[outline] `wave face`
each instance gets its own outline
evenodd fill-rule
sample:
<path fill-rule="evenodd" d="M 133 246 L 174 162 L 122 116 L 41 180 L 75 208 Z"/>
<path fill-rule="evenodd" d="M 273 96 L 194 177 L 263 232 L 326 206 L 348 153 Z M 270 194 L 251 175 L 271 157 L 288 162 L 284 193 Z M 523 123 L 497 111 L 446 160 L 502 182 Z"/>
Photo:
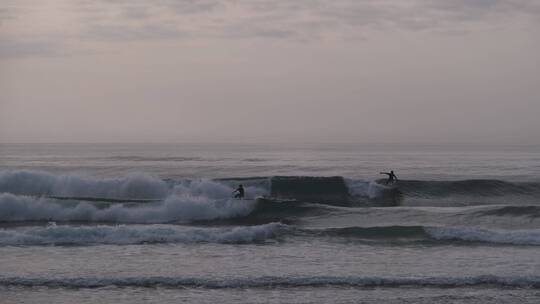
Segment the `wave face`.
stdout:
<path fill-rule="evenodd" d="M 485 180 L 480 179 L 476 180 L 444 181 L 422 181 L 408 180 L 399 182 L 399 188 L 404 194 L 420 196 L 441 197 L 456 195 L 479 196 L 493 196 L 516 195 L 525 195 L 540 196 L 540 183 L 528 182 L 514 183 L 498 180 Z"/>
<path fill-rule="evenodd" d="M 94 245 L 105 244 L 122 245 L 156 243 L 191 244 L 192 243 L 218 243 L 233 244 L 260 243 L 277 237 L 281 230 L 285 230 L 287 226 L 277 223 L 264 224 L 266 225 L 217 228 L 189 228 L 180 226 L 166 225 L 136 226 L 82 226 L 78 227 L 49 225 L 48 227 L 30 227 L 4 230 L 0 230 L 0 246 L 33 246 L 56 245 Z"/>
<path fill-rule="evenodd" d="M 342 277 L 323 276 L 313 277 L 276 277 L 272 276 L 264 277 L 229 279 L 216 279 L 173 277 L 142 277 L 108 278 L 85 277 L 69 278 L 33 278 L 11 277 L 0 277 L 0 286 L 39 287 L 66 288 L 98 288 L 111 286 L 120 287 L 134 287 L 153 288 L 158 287 L 181 288 L 231 289 L 244 288 L 283 288 L 337 286 L 350 287 L 431 287 L 437 288 L 468 287 L 488 285 L 503 287 L 540 288 L 540 276 L 507 277 L 484 275 L 486 276 L 462 277 L 356 277 L 352 276 Z"/>
<path fill-rule="evenodd" d="M 292 198 L 305 201 L 316 202 L 331 202 L 338 205 L 345 205 L 349 200 L 349 190 L 343 178 L 338 176 L 334 177 L 293 177 L 277 176 L 271 178 L 271 190 L 270 194 L 272 197 L 283 198 Z"/>
<path fill-rule="evenodd" d="M 508 216 L 514 216 L 512 217 L 522 216 L 532 218 L 536 218 L 540 217 L 540 206 L 505 206 L 499 207 L 491 210 L 481 211 L 477 212 L 478 215 L 483 216 L 497 216 L 501 217 Z"/>
<path fill-rule="evenodd" d="M 418 199 L 430 199 L 429 203 L 445 205 L 449 202 L 443 199 L 454 198 L 462 202 L 475 202 L 509 198 L 519 203 L 521 197 L 526 201 L 540 201 L 540 183 L 530 182 L 515 183 L 497 180 L 479 180 L 441 181 L 427 181 L 401 180 L 395 185 L 385 185 L 383 180 L 370 181 L 355 179 L 346 179 L 342 177 L 314 177 L 291 176 L 287 177 L 271 177 L 271 196 L 279 198 L 290 198 L 305 201 L 321 203 L 328 203 L 334 205 L 346 205 L 357 202 L 364 203 L 375 202 L 382 206 L 396 206 L 408 200 L 414 201 Z"/>
<path fill-rule="evenodd" d="M 470 228 L 442 227 L 426 227 L 425 230 L 431 238 L 438 240 L 453 240 L 475 242 L 482 242 L 500 244 L 525 245 L 540 245 L 540 229 L 506 231 L 496 231 Z"/>
<path fill-rule="evenodd" d="M 378 227 L 358 227 L 330 228 L 318 230 L 307 230 L 306 233 L 336 237 L 345 237 L 349 238 L 353 237 L 361 239 L 378 240 L 386 241 L 399 239 L 404 240 L 433 242 L 434 241 L 446 243 L 451 242 L 473 242 L 497 244 L 524 245 L 540 245 L 540 229 L 502 231 L 463 227 L 444 227 L 422 226 L 382 226 Z"/>

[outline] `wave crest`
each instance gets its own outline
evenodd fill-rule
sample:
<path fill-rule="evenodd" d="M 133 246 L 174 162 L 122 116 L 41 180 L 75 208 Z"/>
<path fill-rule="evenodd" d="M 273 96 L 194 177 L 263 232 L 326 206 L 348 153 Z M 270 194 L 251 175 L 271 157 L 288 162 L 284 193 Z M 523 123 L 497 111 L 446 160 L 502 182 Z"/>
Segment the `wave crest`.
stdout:
<path fill-rule="evenodd" d="M 161 202 L 150 204 L 142 204 L 136 207 L 120 204 L 114 204 L 102 209 L 90 203 L 78 202 L 74 206 L 62 205 L 51 199 L 22 196 L 17 196 L 3 192 L 0 196 L 0 222 L 35 221 L 73 221 L 96 222 L 131 223 L 151 223 L 184 222 L 229 218 L 248 215 L 255 207 L 257 203 L 253 200 L 214 199 L 203 196 L 179 195 L 171 195 Z"/>
<path fill-rule="evenodd" d="M 125 177 L 117 178 L 98 178 L 73 175 L 55 175 L 48 173 L 39 171 L 17 170 L 10 170 L 6 171 L 0 171 L 0 192 L 6 192 L 19 195 L 43 195 L 56 196 L 89 197 L 124 198 L 142 199 L 153 198 L 165 198 L 169 191 L 169 186 L 162 180 L 155 177 L 142 174 L 132 174 Z"/>

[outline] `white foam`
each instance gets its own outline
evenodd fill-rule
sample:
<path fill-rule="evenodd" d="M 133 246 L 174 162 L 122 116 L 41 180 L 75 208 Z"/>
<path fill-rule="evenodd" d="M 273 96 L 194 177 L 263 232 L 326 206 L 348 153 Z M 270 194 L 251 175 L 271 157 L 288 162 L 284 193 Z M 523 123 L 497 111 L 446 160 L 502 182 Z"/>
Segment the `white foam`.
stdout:
<path fill-rule="evenodd" d="M 345 181 L 346 184 L 350 195 L 354 197 L 364 197 L 368 195 L 369 182 L 363 180 L 346 178 Z"/>
<path fill-rule="evenodd" d="M 470 228 L 440 227 L 425 227 L 424 230 L 433 238 L 439 240 L 456 240 L 471 241 L 495 243 L 521 245 L 540 245 L 540 229 L 523 230 L 503 231 L 486 230 Z"/>
<path fill-rule="evenodd" d="M 379 198 L 385 194 L 385 192 L 390 191 L 395 189 L 390 187 L 380 184 L 375 181 L 369 181 L 353 179 L 345 179 L 345 181 L 349 191 L 349 194 L 354 197 L 367 197 L 371 199 Z"/>
<path fill-rule="evenodd" d="M 142 174 L 135 174 L 117 178 L 99 178 L 74 175 L 54 175 L 46 172 L 19 170 L 0 171 L 0 221 L 40 221 L 44 220 L 65 221 L 99 221 L 129 223 L 160 223 L 172 221 L 181 221 L 206 220 L 249 215 L 255 206 L 254 200 L 235 200 L 231 199 L 233 188 L 225 184 L 206 179 L 192 180 L 184 180 L 169 184 L 158 178 Z M 74 201 L 65 203 L 44 197 L 38 198 L 20 195 L 78 197 L 122 199 L 162 199 L 162 203 L 141 205 L 137 207 L 127 207 L 121 204 L 114 204 L 107 208 L 101 210 L 91 203 Z M 267 189 L 250 186 L 245 188 L 247 197 L 254 198 L 267 193 Z"/>
<path fill-rule="evenodd" d="M 58 203 L 53 199 L 19 196 L 2 192 L 0 196 L 0 221 L 10 222 L 23 221 L 76 221 L 99 222 L 140 223 L 188 222 L 196 220 L 206 220 L 244 216 L 248 214 L 254 209 L 256 204 L 254 200 L 214 199 L 203 196 L 180 195 L 172 194 L 160 203 L 148 204 L 142 204 L 137 207 L 131 207 L 121 204 L 112 204 L 109 208 L 100 209 L 91 203 L 80 202 L 73 206 Z"/>
<path fill-rule="evenodd" d="M 161 179 L 143 174 L 132 174 L 125 177 L 115 178 L 99 178 L 76 175 L 55 175 L 48 173 L 39 171 L 17 170 L 9 170 L 5 171 L 0 171 L 0 192 L 7 192 L 15 194 L 30 195 L 44 195 L 90 197 L 127 198 L 137 199 L 152 198 L 163 198 L 169 193 L 169 186 Z"/>
<path fill-rule="evenodd" d="M 216 243 L 246 243 L 261 242 L 276 237 L 279 231 L 287 226 L 277 223 L 272 223 L 263 225 L 255 226 L 211 228 L 191 228 L 173 225 L 128 226 L 124 225 L 118 226 L 62 226 L 50 225 L 46 227 L 28 227 L 0 230 L 0 246 L 13 245 L 80 245 L 113 244 L 122 245 L 148 243 L 199 243 L 203 242 Z"/>
<path fill-rule="evenodd" d="M 375 181 L 371 181 L 369 184 L 367 192 L 368 197 L 372 199 L 380 197 L 387 191 L 392 190 L 392 188 L 385 186 L 380 184 Z"/>

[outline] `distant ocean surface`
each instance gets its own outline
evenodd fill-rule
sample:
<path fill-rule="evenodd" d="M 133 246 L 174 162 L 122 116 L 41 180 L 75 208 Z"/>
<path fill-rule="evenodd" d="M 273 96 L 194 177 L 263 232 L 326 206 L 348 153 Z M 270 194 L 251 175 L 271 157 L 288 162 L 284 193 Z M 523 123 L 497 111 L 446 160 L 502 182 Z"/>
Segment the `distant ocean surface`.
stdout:
<path fill-rule="evenodd" d="M 414 145 L 382 144 L 22 144 L 0 144 L 0 303 L 7 303 L 315 303 L 540 303 L 540 146 Z M 394 170 L 400 181 L 393 185 L 386 185 L 380 172 Z M 232 199 L 232 192 L 240 183 L 246 188 L 246 199 Z"/>

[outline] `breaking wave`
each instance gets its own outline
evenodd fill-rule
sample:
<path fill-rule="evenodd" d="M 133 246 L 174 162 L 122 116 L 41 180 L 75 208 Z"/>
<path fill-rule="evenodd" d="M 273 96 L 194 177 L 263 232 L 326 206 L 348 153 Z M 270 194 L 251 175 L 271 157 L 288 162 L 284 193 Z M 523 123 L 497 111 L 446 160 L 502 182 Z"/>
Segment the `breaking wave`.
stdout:
<path fill-rule="evenodd" d="M 252 212 L 256 205 L 255 200 L 216 199 L 207 196 L 171 195 L 159 203 L 141 204 L 135 207 L 122 204 L 111 204 L 104 208 L 100 208 L 96 205 L 84 202 L 74 202 L 73 206 L 63 204 L 51 199 L 30 197 L 3 193 L 0 197 L 0 222 L 43 221 L 71 221 L 94 222 L 131 223 L 152 223 L 185 222 L 230 218 L 244 216 Z"/>
<path fill-rule="evenodd" d="M 79 197 L 127 200 L 164 199 L 173 194 L 178 195 L 203 196 L 211 198 L 230 198 L 234 185 L 228 183 L 205 179 L 164 180 L 144 174 L 132 174 L 124 177 L 114 178 L 100 178 L 75 175 L 56 175 L 40 171 L 16 170 L 0 171 L 0 193 L 4 192 L 19 195 L 66 197 Z M 268 193 L 260 182 L 253 185 L 246 185 L 246 196 L 253 197 Z"/>
<path fill-rule="evenodd" d="M 264 224 L 266 225 L 237 227 L 213 228 L 198 228 L 167 225 L 135 226 L 61 226 L 51 225 L 47 227 L 30 227 L 0 230 L 0 246 L 32 246 L 55 245 L 91 245 L 108 244 L 121 245 L 155 243 L 179 243 L 183 244 L 198 243 L 226 243 L 238 244 L 263 242 L 277 237 L 280 231 L 285 230 L 287 226 L 277 223 Z"/>
<path fill-rule="evenodd" d="M 183 222 L 230 218 L 247 215 L 255 208 L 255 199 L 238 201 L 231 198 L 232 185 L 207 179 L 168 181 L 142 174 L 135 174 L 120 178 L 98 178 L 75 175 L 56 175 L 37 171 L 16 170 L 12 171 L 0 171 L 0 222 L 31 221 L 71 221 L 133 223 L 162 223 L 174 221 Z M 259 184 L 245 186 L 246 195 L 252 198 L 266 194 L 267 190 Z"/>
<path fill-rule="evenodd" d="M 339 176 L 331 177 L 289 176 L 284 177 L 276 176 L 270 179 L 271 184 L 270 193 L 272 197 L 285 198 L 292 198 L 304 201 L 324 203 L 335 205 L 346 205 L 352 202 L 360 202 L 364 203 L 375 202 L 387 202 L 386 206 L 399 205 L 403 200 L 412 199 L 429 199 L 431 204 L 447 204 L 440 199 L 454 197 L 462 201 L 484 201 L 497 198 L 511 197 L 512 201 L 520 202 L 520 198 L 528 202 L 540 200 L 540 183 L 534 182 L 510 182 L 498 180 L 482 180 L 432 181 L 401 180 L 397 183 L 389 186 L 384 184 L 384 180 L 375 180 L 347 179 Z"/>
<path fill-rule="evenodd" d="M 40 171 L 14 170 L 0 171 L 0 193 L 5 192 L 20 195 L 37 195 L 85 197 L 126 198 L 142 199 L 151 198 L 165 198 L 171 188 L 162 180 L 151 176 L 140 174 L 134 174 L 120 178 L 98 178 L 73 175 L 56 175 Z"/>
<path fill-rule="evenodd" d="M 487 286 L 523 288 L 540 288 L 540 276 L 507 277 L 486 275 L 484 276 L 460 277 L 371 277 L 353 276 L 339 277 L 327 276 L 305 277 L 280 277 L 274 276 L 247 278 L 215 279 L 180 277 L 136 277 L 114 278 L 85 277 L 67 278 L 36 278 L 14 277 L 0 277 L 0 286 L 67 288 L 97 288 L 113 286 L 118 287 L 128 287 L 151 288 L 159 287 L 178 288 L 234 289 L 241 288 L 284 288 L 338 286 L 349 287 L 428 287 L 437 288 Z"/>
<path fill-rule="evenodd" d="M 489 203 L 496 199 L 496 203 L 506 202 L 505 198 L 520 203 L 534 203 L 540 200 L 540 182 L 510 182 L 498 180 L 469 180 L 445 181 L 401 180 L 396 184 L 389 187 L 378 181 L 355 179 L 347 179 L 340 176 L 327 177 L 309 176 L 286 176 L 227 178 L 212 180 L 198 179 L 166 180 L 143 174 L 133 174 L 116 178 L 101 178 L 76 175 L 57 175 L 39 171 L 17 170 L 2 170 L 0 174 L 0 193 L 4 192 L 19 195 L 70 197 L 82 197 L 123 200 L 164 199 L 173 194 L 180 195 L 203 196 L 215 199 L 229 198 L 234 187 L 240 182 L 246 186 L 247 197 L 254 197 L 264 195 L 279 199 L 292 199 L 308 202 L 347 206 L 353 203 L 374 203 L 386 206 L 398 205 L 404 201 L 420 201 L 424 204 L 444 205 L 450 203 L 442 199 L 456 198 L 456 202 L 462 204 Z"/>

